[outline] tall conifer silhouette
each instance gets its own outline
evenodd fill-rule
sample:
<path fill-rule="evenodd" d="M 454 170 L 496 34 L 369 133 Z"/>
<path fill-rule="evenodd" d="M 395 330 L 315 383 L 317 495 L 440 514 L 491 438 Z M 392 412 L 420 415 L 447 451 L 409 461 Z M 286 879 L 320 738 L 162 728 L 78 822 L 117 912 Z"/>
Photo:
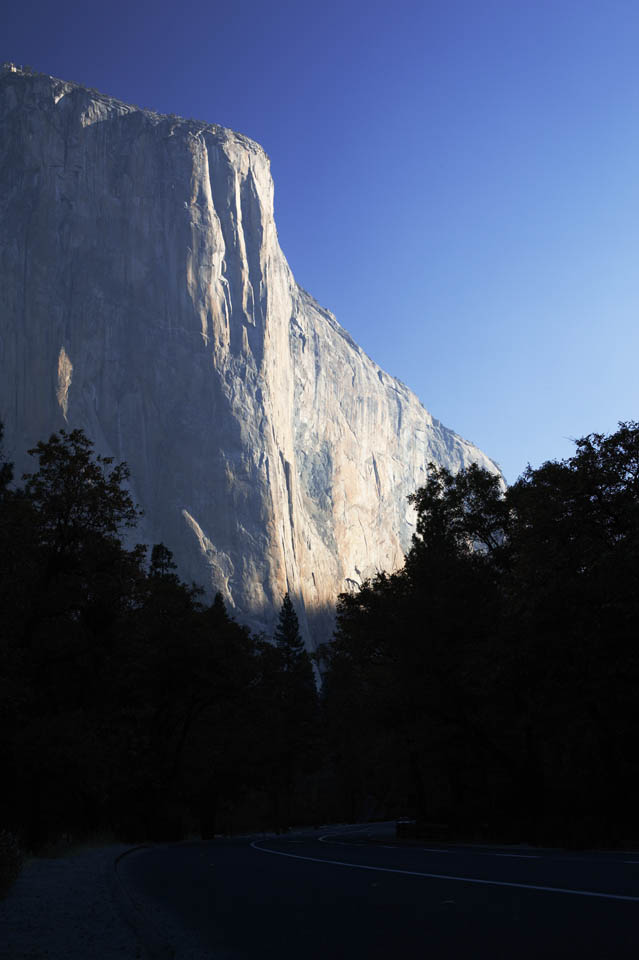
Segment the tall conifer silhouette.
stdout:
<path fill-rule="evenodd" d="M 274 635 L 274 640 L 284 655 L 287 668 L 299 660 L 305 652 L 304 644 L 299 629 L 299 621 L 288 592 L 287 591 L 281 606 L 277 625 Z"/>

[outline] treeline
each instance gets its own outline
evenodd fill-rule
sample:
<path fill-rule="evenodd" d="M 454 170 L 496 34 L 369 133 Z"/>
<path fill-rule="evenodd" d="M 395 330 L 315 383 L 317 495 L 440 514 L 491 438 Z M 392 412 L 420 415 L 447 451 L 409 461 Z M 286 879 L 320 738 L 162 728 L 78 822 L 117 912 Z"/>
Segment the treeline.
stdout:
<path fill-rule="evenodd" d="M 93 454 L 91 443 L 81 431 L 57 433 L 31 451 L 39 466 L 16 489 L 12 484 L 12 467 L 0 458 L 0 772 L 0 825 L 18 835 L 24 848 L 35 850 L 64 833 L 77 838 L 105 829 L 125 838 L 178 839 L 194 832 L 206 836 L 245 827 L 277 829 L 295 819 L 316 816 L 317 784 L 312 776 L 322 762 L 318 698 L 311 663 L 300 638 L 297 617 L 288 596 L 284 600 L 274 638 L 255 637 L 229 617 L 220 595 L 208 606 L 197 589 L 180 581 L 166 546 L 124 548 L 122 536 L 139 517 L 126 488 L 127 468 Z"/>
<path fill-rule="evenodd" d="M 318 651 L 322 685 L 318 693 L 291 599 L 285 596 L 273 637 L 253 636 L 229 616 L 220 595 L 209 605 L 197 588 L 181 582 L 166 546 L 126 548 L 122 538 L 139 520 L 127 490 L 128 468 L 96 455 L 82 431 L 55 434 L 32 450 L 37 469 L 14 485 L 11 466 L 0 458 L 0 827 L 19 835 L 24 846 L 36 850 L 55 836 L 108 830 L 125 839 L 170 839 L 252 829 L 280 829 L 292 824 L 407 816 L 417 820 L 418 833 L 454 838 L 608 845 L 639 843 L 636 808 L 639 766 L 639 423 L 625 423 L 611 436 L 593 434 L 577 442 L 574 457 L 529 470 L 506 491 L 496 476 L 473 466 L 455 476 L 431 464 L 427 484 L 415 494 L 416 532 L 402 571 L 380 575 L 338 600 L 336 637 Z"/>
<path fill-rule="evenodd" d="M 639 771 L 639 424 L 631 421 L 610 436 L 594 434 L 577 441 L 574 457 L 528 470 L 505 492 L 498 478 L 474 466 L 454 476 L 432 465 L 427 484 L 411 498 L 417 512 L 416 533 L 403 570 L 391 575 L 381 574 L 356 593 L 339 598 L 337 638 L 324 649 L 324 701 L 344 801 L 356 816 L 370 796 L 384 799 L 382 806 L 417 817 L 418 831 L 459 838 L 523 840 L 548 844 L 607 845 L 639 842 L 637 799 Z"/>

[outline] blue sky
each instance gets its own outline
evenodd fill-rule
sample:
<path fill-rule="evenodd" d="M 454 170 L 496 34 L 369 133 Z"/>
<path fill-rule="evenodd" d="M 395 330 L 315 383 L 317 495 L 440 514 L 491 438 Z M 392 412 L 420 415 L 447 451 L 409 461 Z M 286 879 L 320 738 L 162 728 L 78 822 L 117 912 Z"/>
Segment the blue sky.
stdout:
<path fill-rule="evenodd" d="M 257 139 L 271 156 L 279 239 L 298 281 L 331 311 L 379 365 L 408 384 L 433 414 L 498 461 L 511 482 L 530 464 L 571 455 L 571 437 L 614 430 L 618 420 L 639 419 L 639 5 L 635 0 L 441 0 L 437 2 L 262 2 L 100 3 L 23 1 L 3 13 L 0 57 L 97 88 L 134 104 L 223 124 Z"/>

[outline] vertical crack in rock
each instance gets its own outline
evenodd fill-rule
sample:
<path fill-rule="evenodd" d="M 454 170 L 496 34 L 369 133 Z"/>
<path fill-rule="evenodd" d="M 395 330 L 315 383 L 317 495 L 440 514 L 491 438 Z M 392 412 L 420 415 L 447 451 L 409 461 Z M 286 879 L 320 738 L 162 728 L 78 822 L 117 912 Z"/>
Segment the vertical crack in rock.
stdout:
<path fill-rule="evenodd" d="M 285 479 L 289 517 L 293 552 L 295 555 L 295 513 L 294 509 L 291 470 L 291 464 L 286 460 L 280 451 L 280 457 Z"/>
<path fill-rule="evenodd" d="M 378 497 L 382 498 L 381 497 L 381 485 L 380 480 L 379 473 L 375 456 L 373 453 L 372 458 L 372 462 L 376 486 Z"/>

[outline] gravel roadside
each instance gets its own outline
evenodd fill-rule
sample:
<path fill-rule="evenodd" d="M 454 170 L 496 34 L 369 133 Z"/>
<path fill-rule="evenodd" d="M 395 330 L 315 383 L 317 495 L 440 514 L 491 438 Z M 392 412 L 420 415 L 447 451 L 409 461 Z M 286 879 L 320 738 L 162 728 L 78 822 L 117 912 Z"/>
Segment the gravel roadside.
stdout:
<path fill-rule="evenodd" d="M 103 847 L 84 850 L 64 857 L 31 859 L 25 866 L 19 878 L 7 897 L 0 901 L 0 960 L 118 960 L 141 960 L 147 955 L 140 940 L 129 924 L 118 900 L 114 874 L 114 860 L 131 847 L 117 843 Z"/>

